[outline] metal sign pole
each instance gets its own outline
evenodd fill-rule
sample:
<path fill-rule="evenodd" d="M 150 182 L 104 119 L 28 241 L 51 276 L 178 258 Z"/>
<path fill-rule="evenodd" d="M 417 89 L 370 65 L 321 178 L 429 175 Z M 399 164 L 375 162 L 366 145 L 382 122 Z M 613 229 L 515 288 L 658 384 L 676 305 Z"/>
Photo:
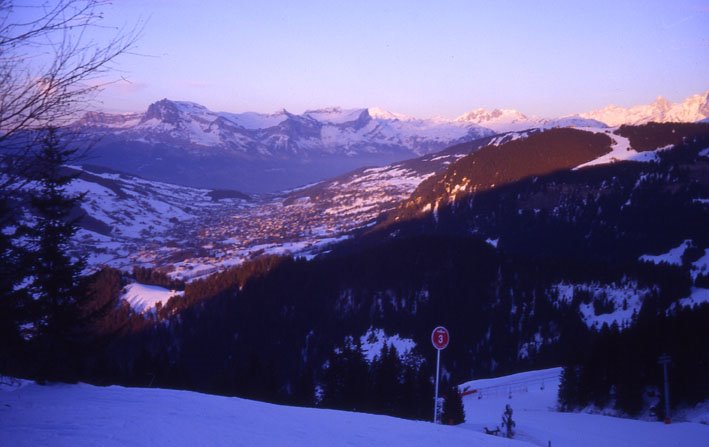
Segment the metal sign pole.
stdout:
<path fill-rule="evenodd" d="M 447 347 L 450 339 L 450 335 L 445 327 L 439 326 L 432 331 L 431 340 L 434 347 L 437 351 L 436 374 L 434 404 L 434 415 L 433 420 L 434 424 L 438 422 L 438 394 L 439 386 L 440 364 L 440 352 Z"/>
<path fill-rule="evenodd" d="M 440 360 L 440 356 L 441 350 L 437 350 L 437 354 L 436 375 L 435 386 L 434 409 L 434 413 L 433 420 L 434 424 L 437 423 L 438 411 L 438 400 L 439 382 Z"/>
<path fill-rule="evenodd" d="M 664 380 L 664 386 L 665 408 L 665 424 L 671 424 L 670 407 L 669 387 L 668 376 L 668 364 L 671 363 L 671 358 L 668 354 L 664 354 L 659 357 L 658 362 L 660 364 L 663 366 Z"/>

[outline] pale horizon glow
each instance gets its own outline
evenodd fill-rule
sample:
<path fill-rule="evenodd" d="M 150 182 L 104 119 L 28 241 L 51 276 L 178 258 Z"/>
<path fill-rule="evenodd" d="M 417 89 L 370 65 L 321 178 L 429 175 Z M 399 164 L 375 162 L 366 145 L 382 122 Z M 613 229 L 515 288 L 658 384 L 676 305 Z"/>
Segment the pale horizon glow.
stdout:
<path fill-rule="evenodd" d="M 195 102 L 215 111 L 271 113 L 284 108 L 294 113 L 335 106 L 345 109 L 375 107 L 417 117 L 455 117 L 477 108 L 515 109 L 530 116 L 554 117 L 590 111 L 613 104 L 624 107 L 650 103 L 659 95 L 675 103 L 709 88 L 709 1 L 597 1 L 593 2 L 459 1 L 424 2 L 414 1 L 370 1 L 348 2 L 316 1 L 293 2 L 266 0 L 260 2 L 218 1 L 120 0 L 104 9 L 107 27 L 129 27 L 144 20 L 144 28 L 133 54 L 123 55 L 116 64 L 118 80 L 98 96 L 100 109 L 113 112 L 144 111 L 149 104 L 163 98 Z M 96 31 L 97 42 L 110 32 L 111 28 Z"/>

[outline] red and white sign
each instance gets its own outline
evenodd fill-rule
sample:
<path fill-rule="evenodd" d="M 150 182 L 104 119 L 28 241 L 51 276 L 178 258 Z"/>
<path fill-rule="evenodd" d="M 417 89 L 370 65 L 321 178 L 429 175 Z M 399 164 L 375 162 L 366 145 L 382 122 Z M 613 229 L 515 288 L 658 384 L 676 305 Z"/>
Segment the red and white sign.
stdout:
<path fill-rule="evenodd" d="M 432 342 L 434 347 L 439 351 L 444 349 L 448 346 L 450 338 L 448 330 L 445 327 L 439 326 L 433 330 L 431 337 Z"/>

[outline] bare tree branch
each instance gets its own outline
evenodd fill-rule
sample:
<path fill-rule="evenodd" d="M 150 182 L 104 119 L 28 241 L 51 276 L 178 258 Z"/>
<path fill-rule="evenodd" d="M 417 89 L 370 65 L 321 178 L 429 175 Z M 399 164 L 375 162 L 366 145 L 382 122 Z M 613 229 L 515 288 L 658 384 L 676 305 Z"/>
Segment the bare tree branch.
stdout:
<path fill-rule="evenodd" d="M 100 10 L 110 2 L 103 0 L 56 0 L 50 3 L 43 2 L 32 5 L 16 6 L 12 0 L 0 0 L 0 188 L 9 184 L 18 168 L 18 157 L 22 157 L 29 146 L 20 137 L 40 128 L 63 126 L 77 118 L 77 113 L 83 110 L 96 92 L 109 83 L 102 77 L 111 70 L 113 61 L 133 47 L 140 32 L 139 26 L 127 31 L 118 29 L 114 37 L 103 43 L 97 43 L 87 36 L 87 31 L 94 27 L 100 27 L 103 16 Z M 23 21 L 16 17 L 18 7 L 29 17 Z"/>

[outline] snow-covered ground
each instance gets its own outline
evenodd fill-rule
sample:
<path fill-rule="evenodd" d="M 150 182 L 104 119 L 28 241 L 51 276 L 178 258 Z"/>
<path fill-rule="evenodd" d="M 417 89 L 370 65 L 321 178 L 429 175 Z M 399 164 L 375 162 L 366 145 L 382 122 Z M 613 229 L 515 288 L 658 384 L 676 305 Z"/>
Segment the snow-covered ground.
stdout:
<path fill-rule="evenodd" d="M 174 296 L 182 296 L 184 292 L 167 289 L 159 286 L 151 285 L 147 285 L 139 283 L 131 283 L 124 287 L 121 298 L 127 301 L 135 311 L 142 313 L 149 311 L 154 308 L 159 301 L 164 306 L 170 298 Z"/>
<path fill-rule="evenodd" d="M 108 447 L 131 446 L 171 447 L 188 446 L 231 446 L 256 447 L 260 446 L 321 447 L 341 446 L 362 447 L 382 446 L 509 447 L 530 445 L 455 427 L 359 413 L 280 406 L 241 399 L 207 395 L 191 392 L 171 390 L 112 387 L 101 388 L 83 384 L 42 386 L 25 382 L 20 388 L 0 390 L 0 446 L 26 447 L 33 446 L 66 447 L 99 446 Z"/>
<path fill-rule="evenodd" d="M 685 240 L 677 247 L 671 249 L 667 252 L 659 255 L 644 255 L 640 256 L 639 260 L 656 264 L 667 263 L 665 264 L 680 266 L 682 265 L 682 257 L 687 249 L 692 245 L 692 240 Z"/>
<path fill-rule="evenodd" d="M 466 414 L 466 423 L 453 427 L 360 413 L 281 406 L 234 398 L 208 395 L 186 391 L 62 384 L 42 386 L 26 381 L 0 386 L 0 446 L 195 446 L 340 446 L 467 446 L 494 447 L 498 446 L 609 447 L 683 447 L 706 446 L 709 439 L 709 406 L 705 403 L 692 410 L 684 410 L 671 425 L 586 413 L 563 413 L 555 411 L 560 367 L 496 378 L 471 381 L 461 385 L 459 389 L 470 393 L 463 398 Z M 499 425 L 502 412 L 508 403 L 513 407 L 517 434 L 513 440 L 484 434 L 484 427 L 493 429 Z"/>
<path fill-rule="evenodd" d="M 622 283 L 603 284 L 597 283 L 582 283 L 574 284 L 560 283 L 553 286 L 559 302 L 570 303 L 573 299 L 575 294 L 580 292 L 588 294 L 591 299 L 589 303 L 581 303 L 579 309 L 586 324 L 589 328 L 600 329 L 604 323 L 611 325 L 615 322 L 622 328 L 626 324 L 631 322 L 633 314 L 639 312 L 645 297 L 652 293 L 651 289 L 639 287 L 635 281 L 629 281 Z M 604 313 L 597 314 L 594 305 L 595 301 L 605 301 L 612 309 L 606 309 Z"/>
<path fill-rule="evenodd" d="M 697 287 L 692 287 L 691 290 L 690 296 L 683 298 L 678 301 L 678 306 L 683 306 L 692 307 L 706 303 L 709 303 L 709 289 L 705 288 Z"/>
<path fill-rule="evenodd" d="M 380 354 L 385 342 L 388 346 L 394 346 L 401 357 L 405 356 L 415 348 L 416 344 L 413 340 L 407 338 L 403 338 L 396 334 L 389 336 L 386 335 L 383 329 L 376 329 L 371 327 L 366 333 L 360 337 L 360 341 L 365 358 L 371 363 L 376 356 Z"/>
<path fill-rule="evenodd" d="M 459 427 L 476 432 L 483 432 L 485 426 L 492 429 L 500 425 L 501 417 L 507 403 L 513 408 L 517 434 L 515 439 L 539 446 L 566 447 L 621 447 L 631 446 L 636 447 L 705 446 L 709 444 L 709 425 L 693 422 L 675 422 L 669 425 L 658 422 L 651 422 L 585 413 L 562 413 L 556 411 L 560 367 L 544 370 L 527 372 L 499 378 L 476 380 L 461 385 L 460 390 L 478 390 L 463 398 L 466 414 L 466 422 Z M 707 416 L 692 414 L 691 420 L 707 420 Z"/>
<path fill-rule="evenodd" d="M 623 161 L 650 162 L 654 162 L 659 161 L 658 152 L 672 148 L 672 145 L 655 149 L 654 151 L 647 151 L 639 152 L 632 148 L 628 138 L 623 137 L 615 133 L 615 129 L 588 127 L 581 127 L 580 130 L 598 133 L 605 133 L 614 141 L 611 145 L 611 152 L 586 163 L 577 166 L 574 170 L 592 166 L 607 164 Z"/>
<path fill-rule="evenodd" d="M 672 248 L 665 253 L 657 255 L 643 255 L 639 257 L 639 261 L 650 262 L 656 264 L 660 264 L 664 263 L 671 265 L 681 266 L 683 263 L 683 258 L 687 249 L 691 247 L 696 247 L 695 243 L 690 238 L 682 242 L 679 246 Z M 690 273 L 694 281 L 701 275 L 707 275 L 709 272 L 709 248 L 701 248 L 703 253 L 698 259 L 691 263 L 690 268 Z"/>

